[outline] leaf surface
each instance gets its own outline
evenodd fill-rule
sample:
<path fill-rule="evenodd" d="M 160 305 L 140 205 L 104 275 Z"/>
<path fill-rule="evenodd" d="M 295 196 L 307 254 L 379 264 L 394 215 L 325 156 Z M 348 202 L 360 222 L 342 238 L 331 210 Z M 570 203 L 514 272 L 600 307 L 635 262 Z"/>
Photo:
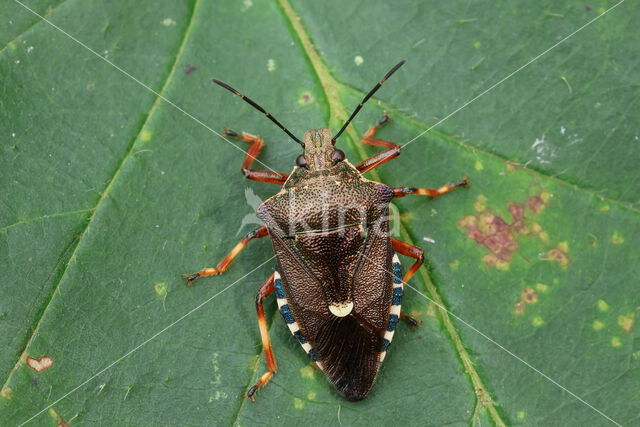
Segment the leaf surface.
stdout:
<path fill-rule="evenodd" d="M 7 424 L 53 425 L 57 422 L 116 425 L 293 424 L 454 424 L 603 425 L 636 423 L 640 384 L 637 330 L 638 224 L 639 101 L 638 12 L 626 1 L 486 93 L 482 93 L 612 6 L 613 2 L 582 3 L 444 2 L 207 2 L 145 2 L 127 7 L 118 2 L 34 1 L 26 4 L 69 34 L 64 34 L 15 2 L 1 10 L 0 55 L 2 134 L 0 221 L 0 378 L 0 418 Z M 412 196 L 398 200 L 398 236 L 426 249 L 428 262 L 407 288 L 404 310 L 423 321 L 417 332 L 400 325 L 373 392 L 359 404 L 343 401 L 312 366 L 269 300 L 265 308 L 279 371 L 252 404 L 242 396 L 265 370 L 253 300 L 255 291 L 274 268 L 268 240 L 253 241 L 223 276 L 201 280 L 188 289 L 178 276 L 217 263 L 245 233 L 258 224 L 252 214 L 256 202 L 278 192 L 274 185 L 245 181 L 238 172 L 246 147 L 242 141 L 225 142 L 218 134 L 225 126 L 263 136 L 267 145 L 258 159 L 275 170 L 289 173 L 299 150 L 280 130 L 239 99 L 211 83 L 213 77 L 226 81 L 258 102 L 299 136 L 307 129 L 328 126 L 336 130 L 369 89 L 401 58 L 408 61 L 366 106 L 339 142 L 353 163 L 377 151 L 357 144 L 360 136 L 386 109 L 395 121 L 378 133 L 382 138 L 406 144 L 402 156 L 367 176 L 394 186 L 436 187 L 468 175 L 473 187 L 432 200 Z M 46 356 L 54 363 L 40 373 L 28 366 Z"/>

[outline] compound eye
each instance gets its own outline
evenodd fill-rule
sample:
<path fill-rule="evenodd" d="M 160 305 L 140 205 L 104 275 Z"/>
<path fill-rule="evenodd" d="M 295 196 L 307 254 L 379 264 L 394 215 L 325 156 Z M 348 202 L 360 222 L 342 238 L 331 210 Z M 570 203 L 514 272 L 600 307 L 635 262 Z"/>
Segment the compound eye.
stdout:
<path fill-rule="evenodd" d="M 304 154 L 300 154 L 296 159 L 296 164 L 298 167 L 302 167 L 307 168 L 307 162 L 306 158 Z"/>
<path fill-rule="evenodd" d="M 337 163 L 342 161 L 345 159 L 345 155 L 343 151 L 338 149 L 335 149 L 332 155 L 332 159 L 333 163 Z"/>

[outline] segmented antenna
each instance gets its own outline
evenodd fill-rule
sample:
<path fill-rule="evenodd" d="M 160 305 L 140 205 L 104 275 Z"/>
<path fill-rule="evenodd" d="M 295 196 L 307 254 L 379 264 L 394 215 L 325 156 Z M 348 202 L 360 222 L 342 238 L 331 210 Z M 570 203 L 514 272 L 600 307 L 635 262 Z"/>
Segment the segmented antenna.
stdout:
<path fill-rule="evenodd" d="M 388 78 L 404 64 L 406 60 L 402 60 L 397 64 L 383 77 L 381 81 L 377 83 L 375 87 L 369 92 L 359 104 L 353 112 L 349 118 L 344 124 L 340 130 L 332 139 L 333 145 L 337 139 L 343 132 L 352 120 L 357 114 L 365 103 L 369 100 Z"/>
<path fill-rule="evenodd" d="M 304 143 L 295 136 L 274 117 L 260 106 L 252 100 L 241 93 L 227 84 L 223 82 L 216 79 L 212 79 L 214 83 L 215 83 L 228 90 L 236 95 L 240 97 L 246 102 L 255 108 L 262 113 L 279 127 L 297 143 L 304 147 Z"/>

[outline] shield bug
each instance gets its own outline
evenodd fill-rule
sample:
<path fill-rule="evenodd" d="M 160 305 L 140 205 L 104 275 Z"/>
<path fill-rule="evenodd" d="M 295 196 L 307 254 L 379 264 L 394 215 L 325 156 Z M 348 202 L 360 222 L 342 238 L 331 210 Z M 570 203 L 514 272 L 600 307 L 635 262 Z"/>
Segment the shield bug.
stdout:
<path fill-rule="evenodd" d="M 281 191 L 258 206 L 257 215 L 265 224 L 247 234 L 216 267 L 183 276 L 189 286 L 200 277 L 224 273 L 237 255 L 255 238 L 270 236 L 277 261 L 275 271 L 258 290 L 255 303 L 267 370 L 245 395 L 252 400 L 256 391 L 267 383 L 278 369 L 268 334 L 263 305 L 263 299 L 275 291 L 279 310 L 293 335 L 340 394 L 350 401 L 360 400 L 367 396 L 373 385 L 400 317 L 414 326 L 418 323 L 400 311 L 403 287 L 423 262 L 423 250 L 389 236 L 389 204 L 392 199 L 414 194 L 433 198 L 468 184 L 466 178 L 456 183 L 435 189 L 408 187 L 393 187 L 366 179 L 362 175 L 400 155 L 400 144 L 374 138 L 378 129 L 390 120 L 386 114 L 363 135 L 362 143 L 386 149 L 353 166 L 345 157 L 344 152 L 335 147 L 337 140 L 365 103 L 405 61 L 401 61 L 391 69 L 364 98 L 334 137 L 326 128 L 308 130 L 301 141 L 270 114 L 252 100 L 225 83 L 214 79 L 215 83 L 230 91 L 263 113 L 304 149 L 290 174 L 250 169 L 250 165 L 263 148 L 264 142 L 261 137 L 225 129 L 225 136 L 240 139 L 250 144 L 242 168 L 245 178 L 282 185 Z M 415 262 L 402 277 L 398 253 L 413 258 Z"/>

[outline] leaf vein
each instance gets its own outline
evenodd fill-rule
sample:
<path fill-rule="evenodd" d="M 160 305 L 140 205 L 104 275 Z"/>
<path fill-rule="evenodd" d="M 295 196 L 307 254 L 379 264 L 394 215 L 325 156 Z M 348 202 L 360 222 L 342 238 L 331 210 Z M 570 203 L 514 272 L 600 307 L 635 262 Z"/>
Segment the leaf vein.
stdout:
<path fill-rule="evenodd" d="M 10 224 L 0 227 L 0 233 L 4 232 L 8 229 L 21 225 L 27 224 L 32 222 L 41 221 L 46 219 L 82 213 L 90 212 L 94 210 L 94 208 L 87 208 L 78 210 L 59 212 L 50 214 L 46 214 L 41 216 L 20 220 L 14 223 Z"/>
<path fill-rule="evenodd" d="M 32 330 L 31 334 L 24 349 L 3 383 L 3 388 L 9 384 L 13 375 L 20 366 L 20 362 L 26 354 L 31 344 L 36 336 L 51 305 L 56 295 L 60 294 L 59 290 L 61 285 L 76 257 L 81 244 L 90 231 L 92 225 L 98 214 L 103 203 L 109 195 L 114 183 L 117 179 L 127 162 L 135 153 L 134 149 L 142 131 L 150 121 L 161 102 L 162 98 L 174 76 L 188 38 L 191 32 L 194 21 L 195 12 L 199 0 L 194 0 L 194 6 L 192 7 L 191 14 L 187 28 L 181 41 L 173 64 L 156 97 L 144 121 L 128 146 L 126 154 L 118 164 L 93 208 L 87 209 L 93 211 L 80 235 L 73 250 L 64 267 L 49 299 L 45 304 L 40 316 L 35 322 L 35 326 Z"/>
<path fill-rule="evenodd" d="M 302 44 L 303 51 L 311 63 L 320 80 L 330 105 L 331 116 L 329 121 L 333 119 L 346 120 L 348 116 L 338 91 L 339 84 L 334 78 L 316 51 L 311 41 L 310 37 L 301 20 L 291 5 L 288 0 L 278 0 L 278 3 L 295 34 Z M 474 387 L 474 393 L 476 397 L 476 410 L 480 407 L 486 407 L 495 425 L 505 425 L 493 402 L 493 401 L 475 368 L 458 332 L 445 309 L 439 309 L 441 320 L 454 346 Z M 443 301 L 425 268 L 420 268 L 420 275 L 429 293 L 437 303 L 446 308 Z M 360 138 L 353 125 L 346 130 L 353 146 L 362 158 L 367 157 L 362 144 L 357 144 Z M 404 225 L 401 223 L 401 231 L 403 239 L 409 243 L 413 243 Z M 370 172 L 372 178 L 380 180 L 376 170 Z"/>
<path fill-rule="evenodd" d="M 16 36 L 0 49 L 0 55 L 2 55 L 8 47 L 15 43 L 19 40 L 26 34 L 39 24 L 46 21 L 40 20 L 36 20 L 33 24 L 28 27 Z M 55 8 L 49 8 L 41 15 L 47 18 L 50 16 L 64 4 L 69 0 L 63 0 L 62 2 L 55 6 Z"/>
<path fill-rule="evenodd" d="M 596 197 L 601 200 L 615 205 L 635 213 L 640 213 L 640 209 L 635 207 L 631 204 L 623 201 L 607 197 L 595 190 L 590 189 L 568 179 L 548 174 L 544 171 L 533 168 L 525 164 L 521 164 L 498 154 L 490 152 L 438 130 L 431 129 L 429 133 L 443 141 L 455 144 L 474 153 L 477 153 L 501 162 L 511 164 L 535 176 L 557 182 L 558 184 L 571 186 L 578 190 Z M 393 111 L 394 116 L 400 116 L 404 120 L 418 127 L 428 130 L 431 126 L 411 116 L 399 109 L 377 98 L 373 97 L 370 99 L 385 109 Z M 365 94 L 360 90 L 340 82 L 342 88 L 358 94 Z"/>

